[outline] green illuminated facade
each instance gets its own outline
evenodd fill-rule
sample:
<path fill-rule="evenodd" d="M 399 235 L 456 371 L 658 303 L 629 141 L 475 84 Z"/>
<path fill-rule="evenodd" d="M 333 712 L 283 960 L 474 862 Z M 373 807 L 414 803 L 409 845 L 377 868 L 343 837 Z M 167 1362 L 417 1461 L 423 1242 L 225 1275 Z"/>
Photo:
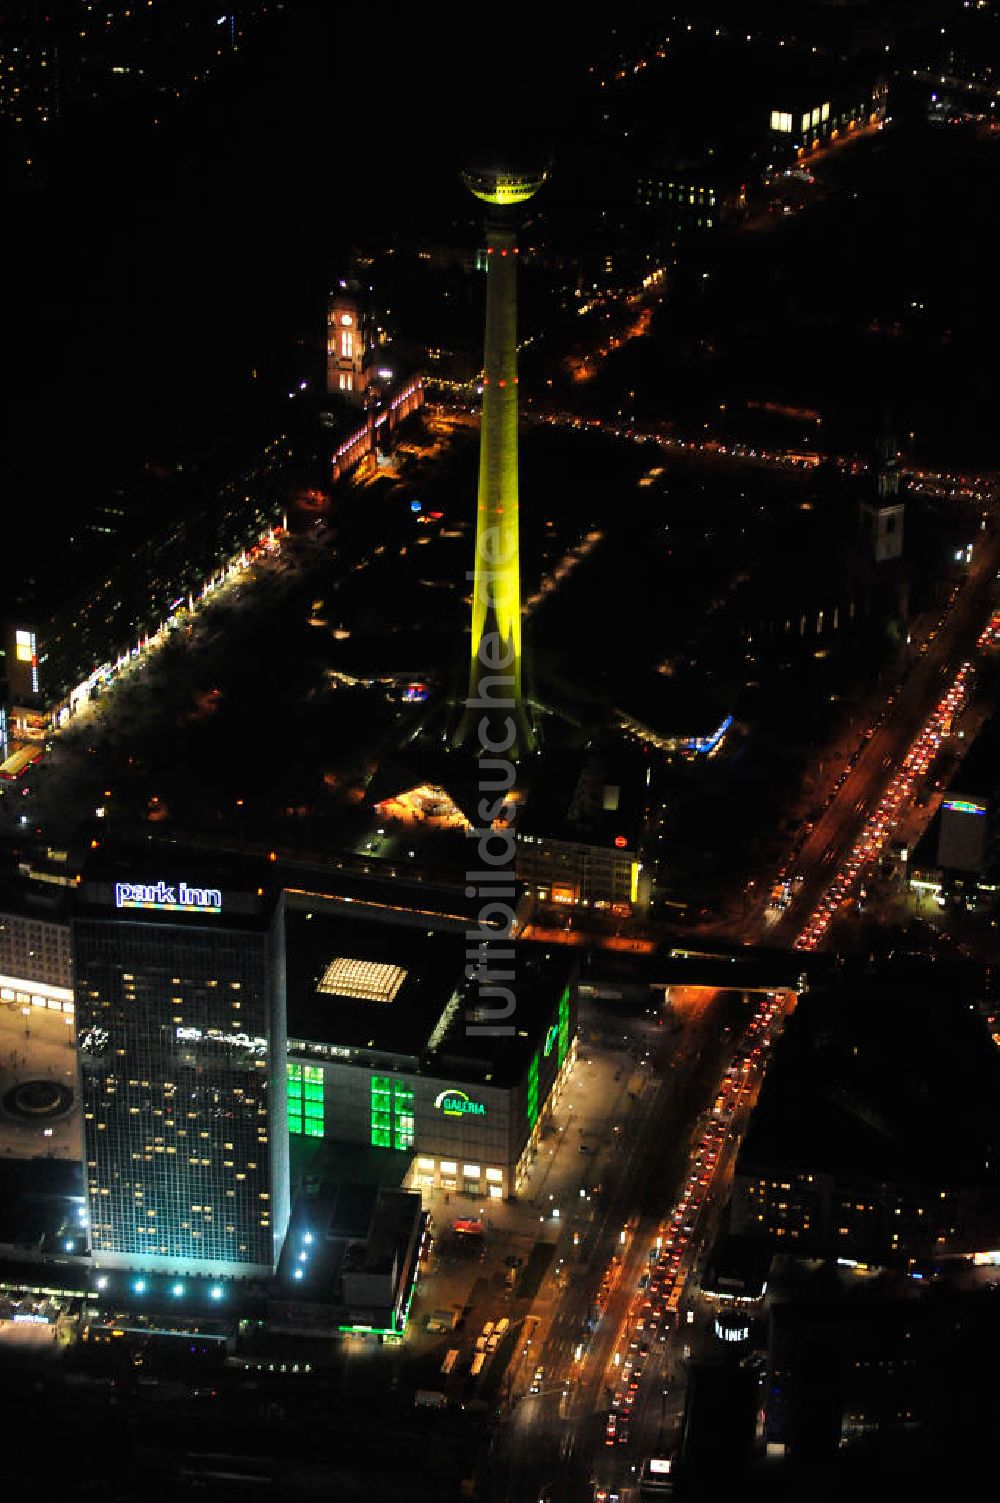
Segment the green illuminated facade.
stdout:
<path fill-rule="evenodd" d="M 515 757 L 531 749 L 533 737 L 523 703 L 519 550 L 516 245 L 517 207 L 528 201 L 541 185 L 544 176 L 493 170 L 464 174 L 467 187 L 486 204 L 487 278 L 483 382 L 469 689 L 469 705 L 457 738 L 463 741 L 484 702 L 513 701 L 498 718 L 501 723 L 509 712 L 516 729 L 516 741 L 508 749 Z"/>
<path fill-rule="evenodd" d="M 570 1017 L 570 1006 L 571 988 L 567 987 L 561 995 L 558 1007 L 558 1042 L 557 1065 L 561 1069 L 569 1051 L 571 1034 Z"/>
<path fill-rule="evenodd" d="M 323 1138 L 325 1121 L 325 1106 L 324 1101 L 325 1087 L 322 1067 L 289 1062 L 287 1066 L 287 1103 L 289 1132 Z"/>
<path fill-rule="evenodd" d="M 527 1083 L 526 1102 L 525 1107 L 529 1128 L 533 1129 L 537 1121 L 539 1113 L 539 1055 L 536 1050 L 529 1068 Z"/>
<path fill-rule="evenodd" d="M 414 1092 L 412 1086 L 395 1077 L 374 1074 L 371 1078 L 371 1094 L 370 1141 L 373 1146 L 408 1150 L 414 1146 Z"/>

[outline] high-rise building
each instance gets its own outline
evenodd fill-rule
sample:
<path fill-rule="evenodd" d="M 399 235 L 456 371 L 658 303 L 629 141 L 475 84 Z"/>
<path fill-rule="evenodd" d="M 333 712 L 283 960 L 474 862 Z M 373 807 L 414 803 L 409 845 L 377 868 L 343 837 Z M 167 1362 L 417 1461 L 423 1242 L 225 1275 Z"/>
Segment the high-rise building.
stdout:
<path fill-rule="evenodd" d="M 521 611 L 519 559 L 516 243 L 517 210 L 535 194 L 544 180 L 544 172 L 525 173 L 496 168 L 466 172 L 463 180 L 474 195 L 486 204 L 487 282 L 482 405 L 468 708 L 459 731 L 459 742 L 467 740 L 472 722 L 484 708 L 482 700 L 504 701 L 500 724 L 509 716 L 515 731 L 514 743 L 500 748 L 515 757 L 531 749 L 533 738 L 521 691 Z"/>
<path fill-rule="evenodd" d="M 98 851 L 85 869 L 73 925 L 75 983 L 92 1257 L 97 1266 L 219 1276 L 263 1276 L 274 1272 L 289 1217 L 282 902 L 245 868 L 225 871 L 183 854 L 145 847 L 130 853 Z"/>

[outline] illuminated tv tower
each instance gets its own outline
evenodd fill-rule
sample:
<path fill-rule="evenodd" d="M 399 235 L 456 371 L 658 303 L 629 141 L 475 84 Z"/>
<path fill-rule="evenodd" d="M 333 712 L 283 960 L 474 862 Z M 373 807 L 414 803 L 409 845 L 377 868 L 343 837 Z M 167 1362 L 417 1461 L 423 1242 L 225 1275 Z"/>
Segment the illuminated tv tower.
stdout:
<path fill-rule="evenodd" d="M 545 171 L 523 172 L 491 167 L 463 173 L 463 182 L 486 205 L 487 275 L 483 382 L 468 705 L 456 739 L 462 743 L 485 709 L 493 709 L 499 724 L 509 715 L 517 730 L 509 755 L 516 757 L 532 749 L 534 738 L 523 702 L 521 680 L 521 611 L 519 561 L 516 239 L 519 207 L 535 194 L 544 181 Z M 508 682 L 503 707 L 496 686 L 502 676 Z M 494 641 L 482 641 L 496 633 L 500 646 Z"/>

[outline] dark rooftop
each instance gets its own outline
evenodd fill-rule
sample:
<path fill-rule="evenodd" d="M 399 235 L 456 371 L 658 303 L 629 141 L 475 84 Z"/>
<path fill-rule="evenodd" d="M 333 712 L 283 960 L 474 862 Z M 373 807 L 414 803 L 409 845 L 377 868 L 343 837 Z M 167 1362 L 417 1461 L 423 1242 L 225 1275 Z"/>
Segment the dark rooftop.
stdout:
<path fill-rule="evenodd" d="M 424 1049 L 454 991 L 464 982 L 465 937 L 321 912 L 289 912 L 286 916 L 288 1034 L 290 1038 L 391 1051 L 416 1056 Z M 337 967 L 324 984 L 324 975 L 331 965 Z"/>
<path fill-rule="evenodd" d="M 632 850 L 639 840 L 647 762 L 637 752 L 619 745 L 609 748 L 589 747 L 581 751 L 569 749 L 548 752 L 543 762 L 531 770 L 528 798 L 517 819 L 518 834 L 536 834 L 610 847 L 622 836 Z"/>
<path fill-rule="evenodd" d="M 466 942 L 463 936 L 318 911 L 313 913 L 289 912 L 286 917 L 288 1039 L 409 1055 L 424 1071 L 504 1084 L 518 1079 L 542 1029 L 550 1022 L 559 994 L 574 972 L 574 954 L 523 941 L 517 943 L 513 985 L 517 997 L 516 1032 L 512 1037 L 478 1036 L 465 1027 L 475 998 L 465 977 Z"/>
<path fill-rule="evenodd" d="M 886 1182 L 962 1187 L 1000 1179 L 1000 1134 L 994 1106 L 1000 1092 L 1000 1056 L 968 999 L 948 989 L 935 996 L 898 993 L 872 987 L 807 992 L 801 999 L 776 1050 L 739 1156 L 738 1173 L 781 1165 L 785 1172 L 839 1173 Z"/>

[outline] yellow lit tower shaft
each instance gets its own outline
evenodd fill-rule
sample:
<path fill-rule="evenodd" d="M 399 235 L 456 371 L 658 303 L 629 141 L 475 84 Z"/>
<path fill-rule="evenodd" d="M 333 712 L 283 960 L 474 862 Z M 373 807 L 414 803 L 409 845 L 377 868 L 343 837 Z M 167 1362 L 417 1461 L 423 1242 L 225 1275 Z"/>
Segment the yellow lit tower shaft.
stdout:
<path fill-rule="evenodd" d="M 524 706 L 521 679 L 522 660 L 519 555 L 517 320 L 517 206 L 528 200 L 540 186 L 543 176 L 496 171 L 465 174 L 466 184 L 477 197 L 486 202 L 487 276 L 483 380 L 469 688 L 469 701 L 482 706 L 481 683 L 501 671 L 511 683 L 507 696 L 514 702 L 507 711 L 517 728 L 514 756 L 531 749 L 534 740 Z M 484 637 L 496 632 L 502 651 L 481 651 Z M 502 670 L 490 666 L 500 655 L 505 664 Z"/>

